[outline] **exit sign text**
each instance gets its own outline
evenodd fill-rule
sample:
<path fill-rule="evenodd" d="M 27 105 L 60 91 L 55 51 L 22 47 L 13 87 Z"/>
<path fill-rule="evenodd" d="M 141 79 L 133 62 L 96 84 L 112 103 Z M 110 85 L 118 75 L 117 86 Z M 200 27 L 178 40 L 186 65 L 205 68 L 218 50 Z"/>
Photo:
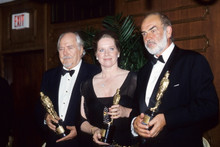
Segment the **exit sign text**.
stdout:
<path fill-rule="evenodd" d="M 29 13 L 19 13 L 17 14 L 13 14 L 12 17 L 12 29 L 20 29 L 29 28 Z"/>

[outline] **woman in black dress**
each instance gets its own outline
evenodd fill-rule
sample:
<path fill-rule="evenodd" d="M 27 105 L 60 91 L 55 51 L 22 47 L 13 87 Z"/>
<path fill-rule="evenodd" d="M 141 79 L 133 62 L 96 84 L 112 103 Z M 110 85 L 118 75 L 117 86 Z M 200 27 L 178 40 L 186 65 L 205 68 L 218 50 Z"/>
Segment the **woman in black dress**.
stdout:
<path fill-rule="evenodd" d="M 114 121 L 113 123 L 115 127 L 113 138 L 113 146 L 130 146 L 136 143 L 132 135 L 130 129 L 130 125 L 132 117 L 135 116 L 135 112 L 131 111 L 134 103 L 133 95 L 136 88 L 136 81 L 137 77 L 135 73 L 127 70 L 122 69 L 118 67 L 118 60 L 120 53 L 119 42 L 116 35 L 112 32 L 108 31 L 103 31 L 97 35 L 94 47 L 97 60 L 98 60 L 101 66 L 102 71 L 91 79 L 88 80 L 82 84 L 81 91 L 82 95 L 81 106 L 81 115 L 84 120 L 81 125 L 81 129 L 82 131 L 93 135 L 93 140 L 96 144 L 101 145 L 111 145 L 101 141 L 101 129 L 103 126 L 103 112 L 106 107 L 109 112 L 107 113 Z M 117 89 L 120 89 L 120 99 L 119 104 L 113 105 L 113 98 L 115 94 Z"/>

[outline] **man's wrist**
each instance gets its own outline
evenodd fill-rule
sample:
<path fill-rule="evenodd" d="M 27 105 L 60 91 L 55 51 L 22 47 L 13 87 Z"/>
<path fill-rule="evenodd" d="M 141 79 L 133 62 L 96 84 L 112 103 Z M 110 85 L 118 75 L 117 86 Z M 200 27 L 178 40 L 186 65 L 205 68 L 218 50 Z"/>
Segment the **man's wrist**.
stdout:
<path fill-rule="evenodd" d="M 46 119 L 48 115 L 48 113 L 46 113 L 44 117 L 44 125 L 47 125 L 47 123 Z"/>
<path fill-rule="evenodd" d="M 136 118 L 136 117 L 132 119 L 131 124 L 131 134 L 135 137 L 139 136 L 138 135 L 135 131 L 134 129 L 134 125 L 133 124 Z"/>

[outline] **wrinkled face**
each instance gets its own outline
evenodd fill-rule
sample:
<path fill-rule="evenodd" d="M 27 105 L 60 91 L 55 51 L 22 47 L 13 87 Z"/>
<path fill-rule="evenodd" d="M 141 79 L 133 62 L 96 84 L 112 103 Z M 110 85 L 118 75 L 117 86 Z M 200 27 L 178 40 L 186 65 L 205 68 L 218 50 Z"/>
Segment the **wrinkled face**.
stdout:
<path fill-rule="evenodd" d="M 98 41 L 97 46 L 97 50 L 96 55 L 97 59 L 103 68 L 104 67 L 110 67 L 119 65 L 117 63 L 117 62 L 119 55 L 120 54 L 115 44 L 115 42 L 113 38 L 109 37 L 105 37 L 103 38 L 102 38 Z"/>
<path fill-rule="evenodd" d="M 160 55 L 168 46 L 168 38 L 170 38 L 170 34 L 166 32 L 168 27 L 167 26 L 164 30 L 163 24 L 162 24 L 159 16 L 155 15 L 151 15 L 144 19 L 144 20 L 141 27 L 142 34 L 145 46 L 149 53 L 155 55 Z"/>
<path fill-rule="evenodd" d="M 68 33 L 64 35 L 60 42 L 58 52 L 59 50 L 59 56 L 60 60 L 64 67 L 67 67 L 65 68 L 70 69 L 74 67 L 78 64 L 81 59 L 83 51 L 83 47 L 79 47 L 77 43 L 75 34 L 71 33 Z"/>

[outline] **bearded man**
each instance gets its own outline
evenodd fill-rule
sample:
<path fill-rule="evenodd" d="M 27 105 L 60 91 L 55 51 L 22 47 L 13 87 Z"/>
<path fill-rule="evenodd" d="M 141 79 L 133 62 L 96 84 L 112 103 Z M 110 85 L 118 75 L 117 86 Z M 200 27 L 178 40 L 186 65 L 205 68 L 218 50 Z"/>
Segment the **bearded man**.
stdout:
<path fill-rule="evenodd" d="M 152 57 L 138 73 L 136 96 L 138 100 L 140 115 L 133 119 L 131 128 L 134 136 L 141 136 L 140 146 L 153 147 L 203 147 L 202 138 L 203 132 L 217 124 L 219 108 L 219 103 L 215 88 L 213 84 L 213 75 L 209 65 L 205 57 L 198 53 L 193 51 L 180 49 L 176 46 L 172 40 L 172 28 L 171 23 L 167 16 L 157 12 L 149 14 L 145 17 L 142 23 L 141 28 L 144 43 L 147 50 L 151 55 Z M 161 103 L 159 106 L 155 116 L 150 120 L 148 124 L 143 124 L 144 114 L 146 111 L 155 106 L 156 101 L 155 99 L 162 79 L 167 71 L 169 71 L 169 84 L 161 99 Z"/>

